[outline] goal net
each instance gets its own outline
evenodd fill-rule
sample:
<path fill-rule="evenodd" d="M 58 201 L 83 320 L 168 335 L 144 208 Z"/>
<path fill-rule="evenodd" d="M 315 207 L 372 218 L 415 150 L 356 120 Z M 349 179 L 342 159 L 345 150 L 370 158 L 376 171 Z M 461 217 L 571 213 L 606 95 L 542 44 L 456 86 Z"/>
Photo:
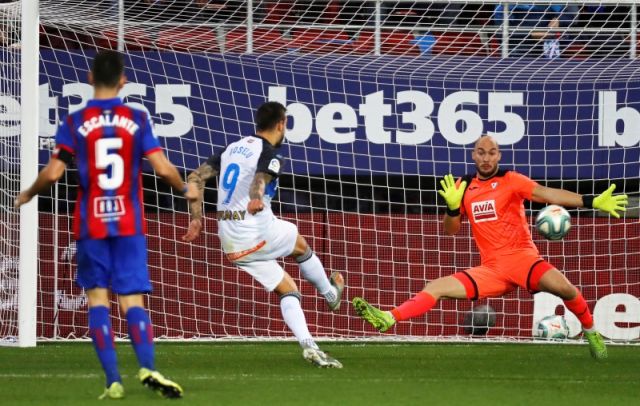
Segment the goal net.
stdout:
<path fill-rule="evenodd" d="M 0 342 L 15 343 L 19 335 L 18 294 L 19 277 L 18 279 L 20 238 L 19 231 L 19 216 L 13 208 L 13 200 L 20 187 L 20 113 L 19 109 L 20 83 L 20 53 L 16 45 L 20 39 L 20 4 L 16 3 L 0 4 L 0 192 L 0 237 L 2 241 L 0 248 Z"/>
<path fill-rule="evenodd" d="M 318 338 L 463 339 L 470 336 L 463 320 L 474 305 L 490 304 L 497 316 L 486 336 L 506 340 L 531 340 L 537 319 L 565 312 L 572 337 L 579 334 L 579 322 L 553 297 L 517 289 L 501 298 L 478 301 L 442 301 L 426 315 L 402 323 L 382 336 L 356 316 L 347 300 L 359 295 L 386 310 L 409 299 L 429 281 L 479 264 L 479 257 L 466 221 L 456 237 L 445 236 L 440 223 L 445 204 L 437 195 L 438 182 L 447 172 L 459 176 L 475 171 L 469 153 L 481 134 L 492 134 L 502 146 L 502 167 L 515 169 L 545 185 L 586 193 L 600 193 L 611 183 L 631 197 L 629 210 L 619 220 L 584 209 L 571 211 L 573 228 L 565 239 L 551 243 L 531 232 L 542 254 L 580 288 L 595 315 L 596 326 L 609 340 L 636 341 L 640 338 L 640 224 L 638 217 L 640 163 L 640 67 L 636 57 L 637 9 L 634 1 L 558 2 L 427 1 L 127 1 L 40 0 L 40 161 L 44 165 L 50 154 L 57 125 L 62 116 L 81 108 L 93 94 L 85 79 L 91 59 L 100 48 L 122 49 L 126 56 L 128 83 L 120 94 L 128 104 L 148 110 L 170 159 L 187 175 L 217 149 L 254 131 L 252 112 L 268 99 L 286 104 L 291 121 L 283 149 L 288 161 L 273 208 L 277 215 L 295 223 L 328 269 L 343 271 L 346 279 L 345 302 L 337 314 L 329 313 L 323 300 L 306 281 L 300 279 L 296 264 L 286 259 L 282 265 L 298 282 L 309 327 Z M 180 241 L 189 222 L 186 205 L 145 167 L 144 180 L 150 269 L 154 290 L 147 300 L 157 336 L 167 338 L 291 338 L 280 316 L 279 301 L 223 258 L 216 234 L 214 183 L 207 188 L 204 233 L 193 245 Z M 76 191 L 74 167 L 56 187 L 39 198 L 40 231 L 38 248 L 32 251 L 39 259 L 38 336 L 44 340 L 87 337 L 85 293 L 75 285 L 75 246 L 70 228 Z M 12 251 L 3 244 L 1 315 L 10 311 Z M 125 321 L 112 303 L 116 335 L 126 335 Z M 2 213 L 2 230 L 11 236 L 12 218 Z M 2 162 L 12 159 L 5 143 L 12 138 L 2 137 Z M 525 204 L 530 219 L 542 206 Z M 12 334 L 3 326 L 0 334 Z"/>

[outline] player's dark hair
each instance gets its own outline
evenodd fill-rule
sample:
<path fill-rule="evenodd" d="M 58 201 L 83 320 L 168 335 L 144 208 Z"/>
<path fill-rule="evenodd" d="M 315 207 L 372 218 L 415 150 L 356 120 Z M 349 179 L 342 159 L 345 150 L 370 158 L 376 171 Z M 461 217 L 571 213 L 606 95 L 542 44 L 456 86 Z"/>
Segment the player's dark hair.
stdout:
<path fill-rule="evenodd" d="M 264 131 L 273 129 L 277 124 L 279 122 L 286 118 L 286 109 L 280 102 L 267 102 L 261 105 L 256 112 L 255 121 L 257 131 Z"/>
<path fill-rule="evenodd" d="M 100 51 L 94 58 L 91 69 L 93 75 L 94 85 L 100 87 L 116 87 L 124 71 L 124 59 L 121 53 L 111 50 Z"/>

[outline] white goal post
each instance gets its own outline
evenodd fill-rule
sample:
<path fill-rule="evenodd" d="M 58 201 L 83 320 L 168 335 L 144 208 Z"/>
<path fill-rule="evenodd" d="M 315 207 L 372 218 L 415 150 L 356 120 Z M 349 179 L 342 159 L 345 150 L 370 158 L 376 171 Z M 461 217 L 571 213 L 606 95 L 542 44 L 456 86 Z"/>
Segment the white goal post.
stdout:
<path fill-rule="evenodd" d="M 39 63 L 38 44 L 38 1 L 17 1 L 0 4 L 0 61 L 3 85 L 0 91 L 1 104 L 0 143 L 2 151 L 2 165 L 0 177 L 3 192 L 1 203 L 2 209 L 0 231 L 2 238 L 2 249 L 0 253 L 0 345 L 17 345 L 23 347 L 35 346 L 37 337 L 36 325 L 38 256 L 35 248 L 38 244 L 38 211 L 37 200 L 21 208 L 19 212 L 13 208 L 13 200 L 19 191 L 27 187 L 35 178 L 38 168 L 38 113 L 39 109 L 38 82 Z"/>
<path fill-rule="evenodd" d="M 169 159 L 186 175 L 220 147 L 254 131 L 253 111 L 268 99 L 285 104 L 291 119 L 284 147 L 287 162 L 274 208 L 278 215 L 295 223 L 328 269 L 346 273 L 346 300 L 359 295 L 387 310 L 413 296 L 429 281 L 477 265 L 480 259 L 466 223 L 459 236 L 445 236 L 440 225 L 445 206 L 436 193 L 439 178 L 450 172 L 459 177 L 474 170 L 470 156 L 472 144 L 484 132 L 493 135 L 502 146 L 504 167 L 516 169 L 543 184 L 591 194 L 601 192 L 612 182 L 631 197 L 629 210 L 620 220 L 601 216 L 591 210 L 572 210 L 572 229 L 564 241 L 548 242 L 531 230 L 540 252 L 581 289 L 595 316 L 596 326 L 610 341 L 636 343 L 640 341 L 640 223 L 638 219 L 640 185 L 640 63 L 637 59 L 637 1 L 562 2 L 548 1 L 346 1 L 267 0 L 238 1 L 176 0 L 156 3 L 141 1 L 40 0 L 23 2 L 21 49 L 21 95 L 2 89 L 1 97 L 22 101 L 20 183 L 31 184 L 37 168 L 48 160 L 59 118 L 84 106 L 93 93 L 85 79 L 91 59 L 100 48 L 122 49 L 126 57 L 128 82 L 121 94 L 127 104 L 149 111 Z M 143 179 L 148 228 L 149 264 L 154 290 L 148 301 L 157 337 L 172 339 L 281 339 L 291 336 L 281 319 L 277 300 L 222 257 L 216 233 L 214 184 L 206 188 L 205 233 L 192 245 L 180 241 L 189 221 L 185 203 L 145 168 Z M 16 212 L 0 216 L 4 239 L 14 238 L 0 268 L 0 342 L 72 339 L 87 338 L 86 297 L 75 284 L 75 246 L 70 229 L 76 192 L 73 166 L 55 188 L 21 212 L 19 262 L 17 256 Z M 401 324 L 382 336 L 357 317 L 347 302 L 333 315 L 308 283 L 300 279 L 296 264 L 287 260 L 282 265 L 298 282 L 304 297 L 303 305 L 312 334 L 322 339 L 467 340 L 464 317 L 478 302 L 444 300 L 426 315 Z M 486 336 L 499 341 L 531 341 L 537 319 L 564 311 L 573 338 L 579 336 L 579 323 L 551 295 L 515 291 L 501 298 L 480 301 L 496 310 L 496 323 Z M 119 338 L 126 335 L 126 322 L 113 305 L 114 331 Z M 19 318 L 6 298 L 20 290 Z M 20 267 L 19 288 L 9 280 L 17 263 Z M 533 217 L 541 205 L 526 203 L 527 216 Z M 13 160 L 9 146 L 0 149 L 1 160 Z M 0 145 L 17 140 L 0 134 Z M 9 128 L 9 119 L 2 119 L 0 132 Z M 32 324 L 37 311 L 37 332 Z"/>

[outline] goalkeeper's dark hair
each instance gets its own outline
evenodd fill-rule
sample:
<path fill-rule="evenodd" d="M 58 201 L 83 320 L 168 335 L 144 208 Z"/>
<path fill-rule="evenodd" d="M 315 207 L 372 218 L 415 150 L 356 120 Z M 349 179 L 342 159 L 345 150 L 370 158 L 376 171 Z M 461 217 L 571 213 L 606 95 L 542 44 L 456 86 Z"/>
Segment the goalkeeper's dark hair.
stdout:
<path fill-rule="evenodd" d="M 256 112 L 255 121 L 257 131 L 264 131 L 274 129 L 278 123 L 286 118 L 286 108 L 281 103 L 270 101 L 272 102 L 267 102 L 261 105 Z"/>
<path fill-rule="evenodd" d="M 100 51 L 94 58 L 91 68 L 91 70 L 93 77 L 94 85 L 98 87 L 107 87 L 112 88 L 117 86 L 121 77 L 124 72 L 124 58 L 122 54 L 116 51 L 110 50 Z"/>

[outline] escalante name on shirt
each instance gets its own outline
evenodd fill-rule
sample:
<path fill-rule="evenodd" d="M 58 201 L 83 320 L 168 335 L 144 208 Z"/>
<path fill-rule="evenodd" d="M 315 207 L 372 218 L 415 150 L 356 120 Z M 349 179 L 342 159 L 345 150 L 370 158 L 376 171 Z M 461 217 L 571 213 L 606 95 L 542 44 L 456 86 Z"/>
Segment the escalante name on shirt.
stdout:
<path fill-rule="evenodd" d="M 82 126 L 78 127 L 77 131 L 84 137 L 85 137 L 93 130 L 103 127 L 118 127 L 123 129 L 132 135 L 139 129 L 139 125 L 129 118 L 116 114 L 112 116 L 104 115 L 94 116 L 84 122 Z"/>

